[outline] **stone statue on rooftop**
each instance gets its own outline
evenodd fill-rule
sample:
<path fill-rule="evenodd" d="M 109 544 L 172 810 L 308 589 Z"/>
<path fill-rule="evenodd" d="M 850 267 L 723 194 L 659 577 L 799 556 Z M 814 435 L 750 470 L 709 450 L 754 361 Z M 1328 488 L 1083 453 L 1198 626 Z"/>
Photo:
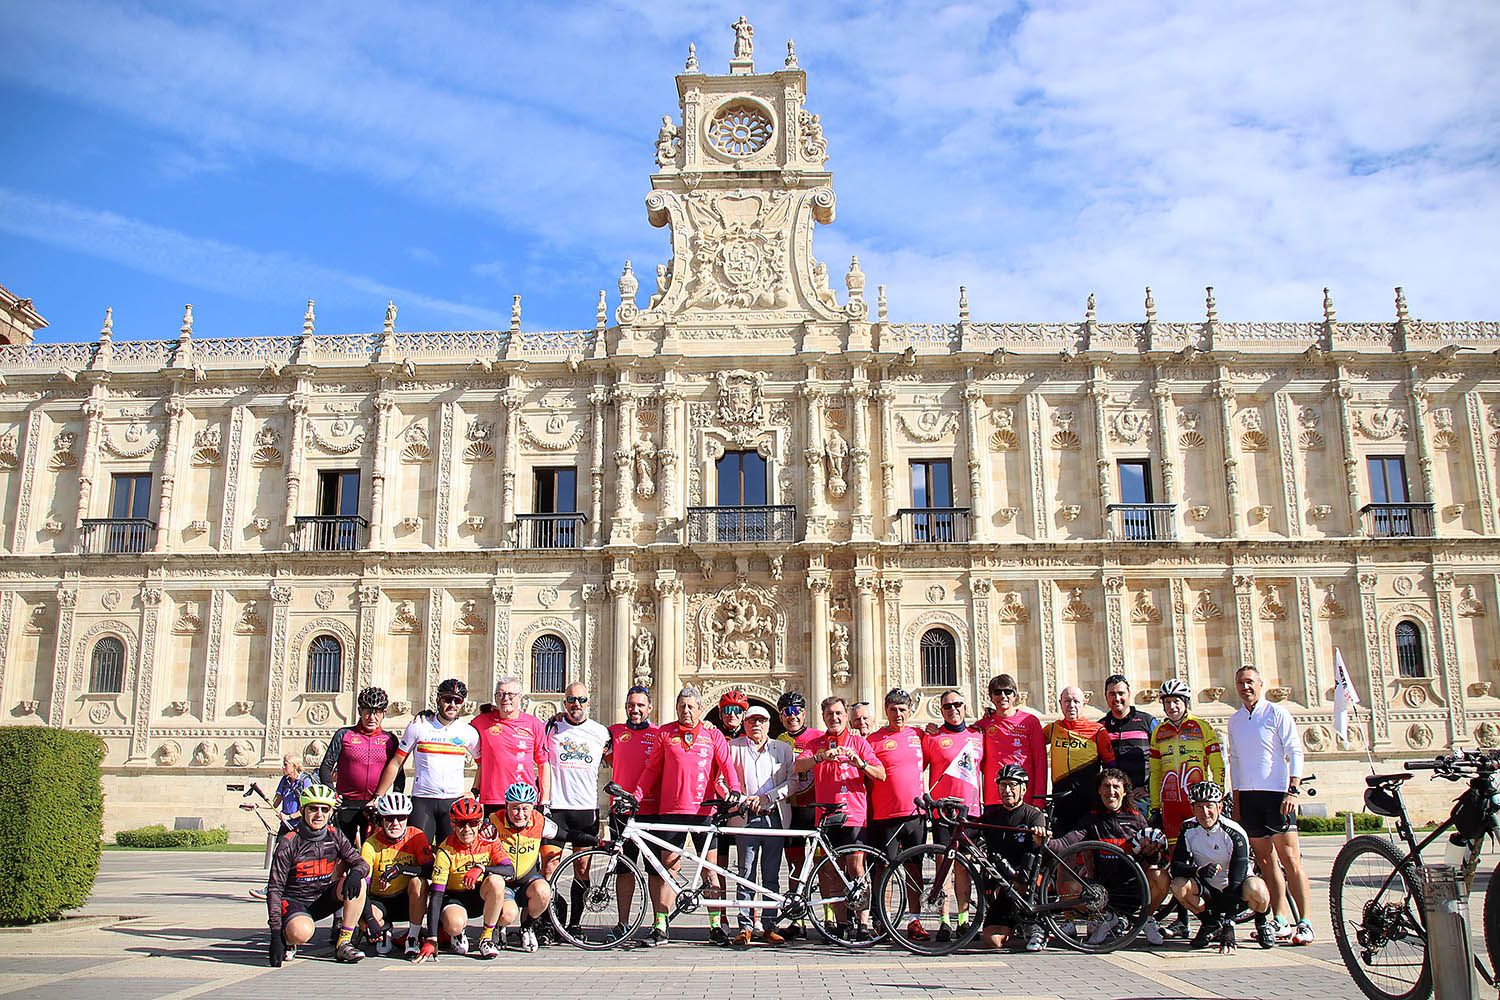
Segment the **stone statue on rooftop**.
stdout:
<path fill-rule="evenodd" d="M 731 26 L 735 33 L 735 39 L 733 53 L 733 58 L 737 60 L 750 60 L 753 56 L 753 26 L 742 14 L 735 23 Z"/>

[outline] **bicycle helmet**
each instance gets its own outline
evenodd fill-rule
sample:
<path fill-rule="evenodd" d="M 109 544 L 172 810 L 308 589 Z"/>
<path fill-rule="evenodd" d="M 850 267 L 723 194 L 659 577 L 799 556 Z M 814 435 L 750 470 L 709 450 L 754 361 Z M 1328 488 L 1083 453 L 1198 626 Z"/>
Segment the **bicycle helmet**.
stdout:
<path fill-rule="evenodd" d="M 300 807 L 305 807 L 309 805 L 325 805 L 333 809 L 336 802 L 336 794 L 335 790 L 326 785 L 319 783 L 308 786 L 300 795 L 298 801 Z"/>
<path fill-rule="evenodd" d="M 538 794 L 536 788 L 530 784 L 522 781 L 517 781 L 508 786 L 505 792 L 505 800 L 506 804 L 521 803 L 536 804 L 538 800 Z"/>
<path fill-rule="evenodd" d="M 1015 782 L 1023 784 L 1029 784 L 1029 775 L 1025 768 L 1018 764 L 1011 763 L 1003 766 L 999 771 L 996 778 L 997 784 L 1009 782 Z"/>
<path fill-rule="evenodd" d="M 479 801 L 471 796 L 465 796 L 455 801 L 450 808 L 450 820 L 455 823 L 471 821 L 478 821 L 483 819 L 483 806 Z"/>
<path fill-rule="evenodd" d="M 1177 678 L 1170 678 L 1162 683 L 1159 690 L 1159 699 L 1164 700 L 1168 697 L 1177 697 L 1183 699 L 1186 704 L 1191 704 L 1191 689 L 1185 681 Z"/>
<path fill-rule="evenodd" d="M 386 691 L 379 687 L 367 687 L 360 691 L 358 697 L 358 705 L 361 710 L 383 711 L 387 709 L 389 703 L 389 699 Z"/>
<path fill-rule="evenodd" d="M 1224 798 L 1224 791 L 1218 783 L 1210 780 L 1204 780 L 1191 785 L 1188 790 L 1188 797 L 1191 804 L 1212 802 L 1217 803 L 1222 802 Z"/>
<path fill-rule="evenodd" d="M 412 803 L 410 797 L 404 793 L 394 792 L 389 792 L 375 800 L 375 807 L 377 814 L 381 817 L 409 816 L 412 810 Z"/>
<path fill-rule="evenodd" d="M 804 697 L 800 692 L 790 691 L 782 694 L 777 701 L 777 705 L 778 711 L 784 713 L 790 708 L 794 707 L 806 710 L 806 701 Z"/>
<path fill-rule="evenodd" d="M 437 690 L 437 695 L 441 697 L 449 695 L 463 699 L 467 698 L 468 690 L 467 685 L 462 681 L 456 678 L 449 678 L 441 682 Z"/>
<path fill-rule="evenodd" d="M 737 689 L 730 689 L 721 696 L 718 706 L 720 710 L 730 707 L 738 707 L 743 711 L 747 711 L 749 707 L 748 700 L 744 694 Z"/>

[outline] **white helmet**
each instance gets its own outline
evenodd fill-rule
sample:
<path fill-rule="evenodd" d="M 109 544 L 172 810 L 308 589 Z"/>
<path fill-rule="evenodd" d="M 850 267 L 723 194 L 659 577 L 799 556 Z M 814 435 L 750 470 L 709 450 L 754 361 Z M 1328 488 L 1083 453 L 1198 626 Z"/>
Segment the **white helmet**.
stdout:
<path fill-rule="evenodd" d="M 412 801 L 408 795 L 392 791 L 378 798 L 374 804 L 378 815 L 382 817 L 403 816 L 409 816 L 412 810 Z"/>
<path fill-rule="evenodd" d="M 1183 699 L 1186 704 L 1191 704 L 1191 690 L 1187 682 L 1178 678 L 1169 678 L 1162 683 L 1159 690 L 1159 698 L 1163 700 L 1169 697 L 1177 697 Z"/>

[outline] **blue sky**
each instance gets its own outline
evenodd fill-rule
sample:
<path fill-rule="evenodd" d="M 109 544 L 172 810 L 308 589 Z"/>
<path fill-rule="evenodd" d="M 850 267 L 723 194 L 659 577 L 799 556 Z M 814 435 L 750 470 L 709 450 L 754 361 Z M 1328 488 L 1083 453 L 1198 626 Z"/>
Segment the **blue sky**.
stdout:
<path fill-rule="evenodd" d="M 856 252 L 871 284 L 887 283 L 894 320 L 952 321 L 961 284 L 967 284 L 975 320 L 1076 319 L 1094 290 L 1102 320 L 1138 320 L 1147 283 L 1165 320 L 1201 317 L 1204 285 L 1214 284 L 1221 319 L 1317 319 L 1326 283 L 1344 320 L 1391 318 L 1393 285 L 1405 285 L 1414 315 L 1429 319 L 1494 319 L 1500 204 L 1500 6 L 1488 3 L 1149 3 L 757 4 L 615 2 L 607 4 L 257 3 L 0 2 L 7 55 L 0 63 L 0 284 L 35 300 L 53 340 L 92 340 L 109 305 L 120 337 L 174 337 L 184 302 L 194 302 L 199 337 L 297 333 L 307 298 L 317 299 L 320 332 L 378 330 L 387 297 L 397 300 L 402 330 L 488 329 L 508 323 L 511 294 L 522 293 L 527 329 L 591 327 L 598 288 L 610 290 L 627 256 L 647 275 L 666 252 L 665 234 L 647 225 L 643 204 L 660 115 L 677 111 L 672 78 L 694 40 L 705 71 L 724 72 L 738 14 L 754 21 L 758 67 L 779 68 L 790 36 L 809 75 L 808 107 L 823 118 L 839 200 L 839 221 L 817 231 L 815 248 L 837 276 Z"/>

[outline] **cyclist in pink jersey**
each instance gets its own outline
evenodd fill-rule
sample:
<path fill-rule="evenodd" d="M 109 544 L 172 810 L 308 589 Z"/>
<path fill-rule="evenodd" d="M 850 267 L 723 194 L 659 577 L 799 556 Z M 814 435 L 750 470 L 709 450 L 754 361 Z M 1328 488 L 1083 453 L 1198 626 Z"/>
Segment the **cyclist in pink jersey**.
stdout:
<path fill-rule="evenodd" d="M 521 681 L 515 677 L 503 677 L 497 684 L 495 691 L 495 707 L 474 717 L 470 722 L 479 735 L 479 797 L 487 813 L 504 808 L 506 789 L 518 780 L 538 789 L 541 802 L 550 801 L 550 769 L 548 761 L 548 743 L 544 724 L 537 717 L 521 711 Z"/>
<path fill-rule="evenodd" d="M 611 767 L 613 782 L 627 789 L 635 787 L 645 769 L 647 759 L 658 745 L 659 730 L 650 720 L 652 705 L 649 689 L 643 686 L 632 686 L 627 693 L 624 706 L 626 722 L 609 726 L 610 743 L 604 759 Z M 634 874 L 621 874 L 617 880 L 616 890 L 618 919 L 617 936 L 623 933 L 636 887 Z M 636 819 L 645 822 L 653 821 L 660 807 L 655 789 L 650 789 L 640 803 Z M 612 810 L 609 818 L 611 837 L 618 840 L 623 829 L 622 819 Z M 633 842 L 625 845 L 624 852 L 633 862 L 639 859 L 639 846 Z"/>
<path fill-rule="evenodd" d="M 831 696 L 824 699 L 821 706 L 826 729 L 824 736 L 814 742 L 810 751 L 797 759 L 795 766 L 797 773 L 813 773 L 815 801 L 823 806 L 841 806 L 845 815 L 844 825 L 827 830 L 828 839 L 836 847 L 863 845 L 864 827 L 868 819 L 868 795 L 864 780 L 884 781 L 887 773 L 868 742 L 848 727 L 848 705 L 842 697 Z M 840 924 L 854 924 L 853 934 L 857 937 L 871 934 L 866 913 L 846 913 L 838 914 Z M 864 852 L 851 852 L 845 859 L 846 872 L 851 878 L 862 879 L 865 871 Z M 823 890 L 832 891 L 834 886 L 828 885 Z"/>
<path fill-rule="evenodd" d="M 796 756 L 809 751 L 815 741 L 824 736 L 823 731 L 809 726 L 806 700 L 799 691 L 787 691 L 778 698 L 777 709 L 785 731 L 775 738 L 789 745 Z M 811 830 L 815 824 L 812 774 L 809 772 L 792 777 L 788 829 Z M 804 859 L 804 844 L 797 839 L 788 839 L 784 849 L 789 872 L 794 873 L 799 871 Z M 803 936 L 804 931 L 801 923 L 793 921 L 783 932 L 784 938 L 791 939 Z M 793 891 L 801 884 L 794 874 L 790 880 Z"/>
<path fill-rule="evenodd" d="M 926 838 L 925 818 L 916 808 L 915 801 L 925 790 L 923 775 L 926 765 L 923 734 L 919 729 L 905 724 L 911 708 L 911 696 L 904 690 L 896 687 L 885 695 L 884 703 L 887 725 L 869 735 L 867 740 L 886 773 L 885 780 L 870 783 L 870 820 L 867 841 L 890 856 L 924 842 Z"/>
<path fill-rule="evenodd" d="M 1041 806 L 1047 787 L 1046 741 L 1039 718 L 1033 713 L 1020 708 L 1016 681 L 1010 674 L 1002 673 L 991 678 L 987 688 L 993 707 L 975 726 L 984 734 L 983 773 L 983 801 L 986 806 L 1000 804 L 997 778 L 1001 769 L 1011 763 L 1021 767 L 1029 774 L 1028 800 L 1031 804 Z"/>
<path fill-rule="evenodd" d="M 950 689 L 940 693 L 939 702 L 944 724 L 925 736 L 925 753 L 929 770 L 930 794 L 934 799 L 957 798 L 965 802 L 970 815 L 977 817 L 981 811 L 981 793 L 978 786 L 982 773 L 983 734 L 966 723 L 966 704 L 960 691 Z M 961 929 L 970 919 L 968 908 L 970 889 L 966 872 L 960 867 L 953 876 L 956 882 L 954 895 L 961 902 L 956 921 Z M 953 827 L 933 823 L 933 842 L 945 845 L 952 841 Z M 937 934 L 940 941 L 950 940 L 953 932 L 946 909 L 941 916 Z"/>
<path fill-rule="evenodd" d="M 685 686 L 677 696 L 677 721 L 660 727 L 657 748 L 650 756 L 631 794 L 638 800 L 644 800 L 649 790 L 655 789 L 659 798 L 659 822 L 685 826 L 707 826 L 714 808 L 703 802 L 728 790 L 737 794 L 743 790 L 729 758 L 727 743 L 717 728 L 702 721 L 699 691 Z M 672 891 L 667 883 L 653 876 L 651 885 L 655 912 L 654 926 L 646 944 L 655 945 L 668 941 L 667 916 L 672 904 Z M 681 854 L 664 852 L 662 860 L 675 879 Z M 689 835 L 685 832 L 662 833 L 662 838 L 681 848 Z M 720 909 L 710 910 L 711 924 L 722 917 Z M 708 893 L 714 898 L 721 889 L 711 881 Z M 703 842 L 694 834 L 695 848 Z"/>

